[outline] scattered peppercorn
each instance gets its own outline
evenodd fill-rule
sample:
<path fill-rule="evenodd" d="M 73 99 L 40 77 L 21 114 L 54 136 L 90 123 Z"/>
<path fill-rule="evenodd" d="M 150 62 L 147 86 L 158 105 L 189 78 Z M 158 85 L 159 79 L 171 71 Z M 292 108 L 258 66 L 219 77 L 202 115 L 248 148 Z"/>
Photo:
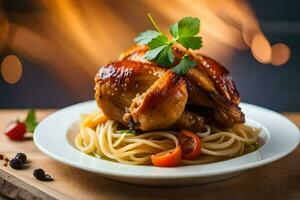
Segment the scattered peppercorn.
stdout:
<path fill-rule="evenodd" d="M 9 161 L 9 159 L 0 153 L 0 160 L 3 160 L 4 158 L 4 166 L 7 166 L 8 162 L 9 162 L 10 167 L 14 169 L 19 170 L 23 168 L 23 164 L 26 163 L 27 159 L 27 156 L 23 153 L 17 153 L 15 157 Z M 40 168 L 33 170 L 33 176 L 37 179 L 43 181 L 53 181 L 53 178 L 48 174 L 46 174 L 44 170 Z"/>
<path fill-rule="evenodd" d="M 35 177 L 40 180 L 41 178 L 42 180 L 45 176 L 45 174 L 44 170 L 39 168 L 40 169 L 35 169 L 33 172 L 34 177 Z"/>
<path fill-rule="evenodd" d="M 22 169 L 23 165 L 22 160 L 14 158 L 9 162 L 9 165 L 14 169 L 18 169 L 16 170 Z"/>
<path fill-rule="evenodd" d="M 54 179 L 49 175 L 44 173 L 46 172 L 44 170 L 39 168 L 40 169 L 35 169 L 33 172 L 34 177 L 39 180 L 44 181 L 51 181 Z"/>
<path fill-rule="evenodd" d="M 23 164 L 26 163 L 27 159 L 26 155 L 23 153 L 17 153 L 15 157 L 17 159 L 21 160 Z"/>

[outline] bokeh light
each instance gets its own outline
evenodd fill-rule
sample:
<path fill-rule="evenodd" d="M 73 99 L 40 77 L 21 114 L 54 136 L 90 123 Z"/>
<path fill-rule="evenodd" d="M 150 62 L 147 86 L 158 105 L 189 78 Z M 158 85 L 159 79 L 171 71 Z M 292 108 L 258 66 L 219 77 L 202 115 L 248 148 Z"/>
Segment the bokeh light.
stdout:
<path fill-rule="evenodd" d="M 272 46 L 272 57 L 271 64 L 273 64 L 275 66 L 279 66 L 284 64 L 289 60 L 291 52 L 289 47 L 286 45 L 282 43 L 278 43 Z"/>
<path fill-rule="evenodd" d="M 1 74 L 3 79 L 8 83 L 13 84 L 17 83 L 20 79 L 22 75 L 22 64 L 18 57 L 14 55 L 10 55 L 5 57 L 1 64 Z"/>
<path fill-rule="evenodd" d="M 259 33 L 255 35 L 254 36 L 251 43 L 251 50 L 253 55 L 259 62 L 264 63 L 270 63 L 272 54 L 272 50 L 269 42 L 265 36 L 263 34 Z"/>

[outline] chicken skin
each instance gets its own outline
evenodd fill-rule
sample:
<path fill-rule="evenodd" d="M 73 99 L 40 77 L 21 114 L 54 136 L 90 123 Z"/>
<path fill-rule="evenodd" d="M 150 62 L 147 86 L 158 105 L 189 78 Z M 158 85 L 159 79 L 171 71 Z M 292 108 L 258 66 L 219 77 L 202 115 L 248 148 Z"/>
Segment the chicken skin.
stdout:
<path fill-rule="evenodd" d="M 183 55 L 187 55 L 198 64 L 185 75 L 179 76 L 166 68 L 161 67 L 155 63 L 145 60 L 143 56 L 148 50 L 148 46 L 136 46 L 123 53 L 120 57 L 120 60 L 101 67 L 95 78 L 95 97 L 98 105 L 107 117 L 115 120 L 133 129 L 138 129 L 144 131 L 160 130 L 169 128 L 180 129 L 188 129 L 196 132 L 203 131 L 205 120 L 199 113 L 193 111 L 187 110 L 187 105 L 193 105 L 200 109 L 207 108 L 212 110 L 214 120 L 222 126 L 230 126 L 235 123 L 239 123 L 244 122 L 244 115 L 238 106 L 240 99 L 238 93 L 227 69 L 222 66 L 211 58 L 178 48 L 173 48 L 173 52 L 175 56 L 180 57 Z"/>
<path fill-rule="evenodd" d="M 188 73 L 183 77 L 186 82 L 188 94 L 188 103 L 200 106 L 213 108 L 213 111 L 215 120 L 222 126 L 230 126 L 235 123 L 241 123 L 245 121 L 245 117 L 238 105 L 240 101 L 240 97 L 238 92 L 228 70 L 224 67 L 209 57 L 199 54 L 194 51 L 189 51 L 183 48 L 178 47 L 174 47 L 173 50 L 175 57 L 181 57 L 184 55 L 189 55 L 190 59 L 196 61 L 197 65 L 196 67 L 190 69 Z M 147 46 L 134 46 L 119 56 L 121 60 L 131 60 L 146 63 L 150 63 L 149 61 L 145 60 L 143 56 L 147 52 L 148 48 Z"/>

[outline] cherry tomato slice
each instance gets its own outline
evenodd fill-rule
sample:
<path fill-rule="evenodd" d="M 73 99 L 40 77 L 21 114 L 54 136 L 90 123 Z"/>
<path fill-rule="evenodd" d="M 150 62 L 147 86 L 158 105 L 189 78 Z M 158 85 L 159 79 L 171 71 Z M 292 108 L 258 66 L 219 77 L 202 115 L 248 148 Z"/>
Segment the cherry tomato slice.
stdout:
<path fill-rule="evenodd" d="M 197 135 L 190 131 L 184 130 L 182 130 L 178 136 L 179 143 L 182 149 L 182 158 L 190 160 L 195 158 L 199 156 L 201 152 L 201 144 L 200 139 Z"/>
<path fill-rule="evenodd" d="M 151 159 L 154 166 L 163 167 L 172 167 L 176 166 L 180 163 L 182 151 L 181 153 L 181 147 L 179 146 L 173 149 L 161 152 L 151 156 Z"/>
<path fill-rule="evenodd" d="M 10 123 L 7 128 L 6 127 L 5 134 L 12 140 L 22 140 L 24 137 L 25 132 L 26 134 L 26 127 L 24 123 L 17 121 L 13 121 L 15 122 Z"/>

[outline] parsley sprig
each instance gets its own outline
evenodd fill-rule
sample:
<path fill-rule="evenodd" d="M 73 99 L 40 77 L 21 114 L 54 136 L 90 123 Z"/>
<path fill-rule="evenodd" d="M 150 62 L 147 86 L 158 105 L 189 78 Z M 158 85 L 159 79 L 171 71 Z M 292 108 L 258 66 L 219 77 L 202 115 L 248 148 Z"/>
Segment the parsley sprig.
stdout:
<path fill-rule="evenodd" d="M 170 39 L 164 34 L 161 31 L 155 22 L 150 14 L 147 14 L 149 18 L 156 30 L 148 30 L 139 34 L 135 39 L 135 43 L 142 45 L 148 45 L 149 49 L 144 56 L 144 58 L 150 61 L 154 60 L 163 67 L 167 68 L 171 67 L 175 60 L 172 49 L 172 44 L 178 43 L 188 49 L 198 49 L 202 47 L 202 38 L 196 35 L 199 33 L 200 27 L 200 19 L 191 17 L 186 17 L 171 25 L 169 29 L 172 38 Z M 184 55 L 179 62 L 175 67 L 171 68 L 172 71 L 179 75 L 186 74 L 190 68 L 196 66 L 196 62 L 189 59 L 189 55 Z"/>
<path fill-rule="evenodd" d="M 27 116 L 25 120 L 25 123 L 27 131 L 33 133 L 35 129 L 38 124 L 36 117 L 35 111 L 36 110 L 33 109 L 29 110 Z"/>

